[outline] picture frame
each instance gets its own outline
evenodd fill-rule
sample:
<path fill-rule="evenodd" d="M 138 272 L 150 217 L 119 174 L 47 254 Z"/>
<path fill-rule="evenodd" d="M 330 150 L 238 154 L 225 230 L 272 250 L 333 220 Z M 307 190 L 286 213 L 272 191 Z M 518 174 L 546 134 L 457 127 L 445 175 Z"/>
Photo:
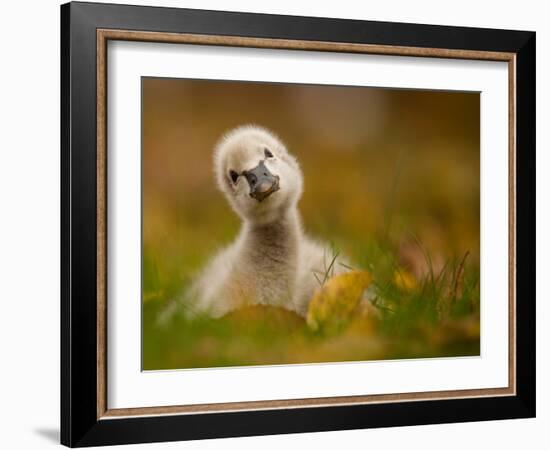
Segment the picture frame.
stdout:
<path fill-rule="evenodd" d="M 61 6 L 61 443 L 71 447 L 321 431 L 534 417 L 536 408 L 535 391 L 535 50 L 536 36 L 533 32 L 257 14 L 72 2 Z M 111 41 L 149 42 L 223 47 L 290 50 L 298 55 L 305 51 L 337 53 L 505 62 L 508 68 L 508 253 L 508 387 L 350 396 L 333 396 L 260 401 L 220 402 L 197 405 L 151 405 L 141 408 L 113 409 L 108 406 L 107 348 L 108 335 L 107 280 L 107 141 L 107 44 Z"/>

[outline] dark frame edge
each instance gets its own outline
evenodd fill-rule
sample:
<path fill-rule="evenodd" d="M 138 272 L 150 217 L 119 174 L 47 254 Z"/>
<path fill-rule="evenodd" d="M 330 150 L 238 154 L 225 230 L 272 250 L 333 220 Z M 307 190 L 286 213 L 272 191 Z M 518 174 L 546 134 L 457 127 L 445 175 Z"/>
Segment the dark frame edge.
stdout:
<path fill-rule="evenodd" d="M 60 444 L 71 446 L 71 396 L 70 381 L 71 377 L 70 362 L 70 242 L 70 132 L 71 125 L 70 117 L 70 4 L 63 4 L 60 8 L 60 72 L 61 76 L 60 85 L 60 141 L 61 145 L 60 158 L 60 171 L 61 177 L 60 190 L 61 196 L 60 221 L 61 225 L 60 236 L 60 286 L 61 294 L 60 341 L 61 346 L 60 365 Z"/>
<path fill-rule="evenodd" d="M 504 396 L 493 398 L 485 398 L 417 401 L 389 404 L 373 404 L 290 409 L 189 415 L 184 418 L 178 415 L 139 417 L 133 417 L 122 419 L 101 419 L 75 446 L 80 447 L 194 440 L 317 432 L 340 431 L 358 429 L 380 428 L 515 419 L 524 419 L 533 417 L 533 412 L 519 396 Z M 158 432 L 159 428 L 163 430 L 161 438 Z M 437 409 L 436 404 L 443 407 Z M 182 426 L 183 419 L 187 423 Z"/>
<path fill-rule="evenodd" d="M 85 435 L 97 425 L 97 381 L 96 364 L 97 358 L 96 301 L 97 295 L 96 276 L 97 266 L 96 243 L 96 108 L 95 57 L 91 62 L 86 56 L 96 53 L 95 24 L 93 18 L 87 16 L 86 9 L 81 3 L 65 3 L 60 6 L 61 68 L 61 206 L 61 332 L 60 443 L 69 447 L 79 446 Z M 88 83 L 89 72 L 93 72 L 92 82 Z M 93 121 L 93 127 L 88 126 Z"/>
<path fill-rule="evenodd" d="M 535 270 L 536 258 L 536 172 L 535 168 L 536 162 L 536 32 L 527 32 L 527 38 L 516 55 L 516 198 L 521 200 L 516 202 L 516 297 L 523 300 L 516 302 L 516 349 L 516 373 L 517 395 L 529 413 L 529 417 L 536 417 L 536 274 Z"/>

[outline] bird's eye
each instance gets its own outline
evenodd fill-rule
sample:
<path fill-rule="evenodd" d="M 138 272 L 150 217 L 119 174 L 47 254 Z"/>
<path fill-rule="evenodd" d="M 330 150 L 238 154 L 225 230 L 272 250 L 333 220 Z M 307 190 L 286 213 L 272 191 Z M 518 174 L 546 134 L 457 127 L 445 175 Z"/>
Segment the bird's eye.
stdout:
<path fill-rule="evenodd" d="M 236 183 L 239 176 L 237 172 L 233 170 L 230 170 L 229 173 L 229 175 L 233 183 Z"/>
<path fill-rule="evenodd" d="M 266 148 L 264 150 L 264 154 L 266 158 L 272 158 L 274 156 L 270 150 Z"/>

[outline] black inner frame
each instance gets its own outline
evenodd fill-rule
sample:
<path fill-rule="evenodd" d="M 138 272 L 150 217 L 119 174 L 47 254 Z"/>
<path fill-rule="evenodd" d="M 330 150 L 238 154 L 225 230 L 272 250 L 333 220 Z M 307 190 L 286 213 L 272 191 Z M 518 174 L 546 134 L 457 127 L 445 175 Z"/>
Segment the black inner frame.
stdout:
<path fill-rule="evenodd" d="M 378 427 L 535 417 L 535 66 L 535 32 L 303 17 L 87 3 L 79 3 L 61 5 L 61 409 L 61 443 L 70 446 L 84 446 L 337 430 Z M 331 406 L 218 413 L 97 419 L 97 298 L 96 155 L 96 32 L 98 28 L 355 43 L 516 53 L 516 350 L 516 396 L 510 396 Z"/>

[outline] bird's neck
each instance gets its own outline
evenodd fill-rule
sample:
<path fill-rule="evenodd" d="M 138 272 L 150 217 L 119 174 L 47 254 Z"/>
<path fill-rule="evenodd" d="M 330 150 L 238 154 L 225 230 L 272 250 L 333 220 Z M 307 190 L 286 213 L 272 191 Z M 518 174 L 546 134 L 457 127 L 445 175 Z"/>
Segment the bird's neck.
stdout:
<path fill-rule="evenodd" d="M 254 259 L 271 259 L 273 263 L 289 264 L 292 265 L 297 261 L 301 230 L 301 222 L 299 214 L 295 208 L 286 212 L 276 219 L 267 223 L 257 224 L 248 222 L 243 225 L 243 237 L 247 243 L 246 247 Z"/>

